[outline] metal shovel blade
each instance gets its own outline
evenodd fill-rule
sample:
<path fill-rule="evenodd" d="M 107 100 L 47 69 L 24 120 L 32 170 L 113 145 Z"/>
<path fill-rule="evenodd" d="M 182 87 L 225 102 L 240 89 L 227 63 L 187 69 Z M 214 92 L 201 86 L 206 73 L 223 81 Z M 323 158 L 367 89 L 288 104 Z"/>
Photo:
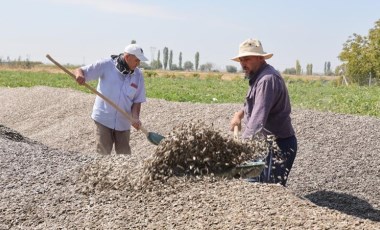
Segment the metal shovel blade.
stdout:
<path fill-rule="evenodd" d="M 265 162 L 261 161 L 252 161 L 241 164 L 235 167 L 239 174 L 241 178 L 249 178 L 256 177 L 260 175 L 265 166 Z"/>
<path fill-rule="evenodd" d="M 250 161 L 251 162 L 246 162 L 239 165 L 237 165 L 226 172 L 217 175 L 228 178 L 236 178 L 238 177 L 242 179 L 245 179 L 259 176 L 264 168 L 265 166 L 265 162 L 259 161 L 258 162 Z"/>
<path fill-rule="evenodd" d="M 152 132 L 148 132 L 147 139 L 153 144 L 158 145 L 165 137 L 157 133 Z"/>

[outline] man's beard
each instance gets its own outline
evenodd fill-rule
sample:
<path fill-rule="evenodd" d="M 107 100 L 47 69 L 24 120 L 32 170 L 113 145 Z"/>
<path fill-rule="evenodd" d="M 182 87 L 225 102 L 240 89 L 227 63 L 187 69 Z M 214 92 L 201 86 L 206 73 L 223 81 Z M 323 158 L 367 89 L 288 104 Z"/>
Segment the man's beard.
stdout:
<path fill-rule="evenodd" d="M 244 71 L 245 75 L 244 78 L 247 79 L 251 79 L 255 74 L 253 71 L 247 72 L 248 71 Z"/>
<path fill-rule="evenodd" d="M 249 74 L 251 73 L 247 71 L 246 68 L 242 68 L 244 72 L 245 76 L 244 77 L 245 79 L 249 79 L 251 74 Z"/>

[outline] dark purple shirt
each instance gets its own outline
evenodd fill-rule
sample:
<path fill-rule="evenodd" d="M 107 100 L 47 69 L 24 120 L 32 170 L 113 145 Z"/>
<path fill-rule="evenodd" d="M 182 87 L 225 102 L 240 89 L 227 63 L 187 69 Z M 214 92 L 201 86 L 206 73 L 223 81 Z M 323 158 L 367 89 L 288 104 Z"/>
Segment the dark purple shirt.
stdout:
<path fill-rule="evenodd" d="M 291 114 L 291 107 L 288 92 L 284 81 L 280 74 L 271 65 L 264 63 L 255 74 L 250 76 L 249 84 L 250 86 L 246 98 L 246 102 L 244 106 L 244 120 L 246 127 L 243 133 L 243 138 L 251 138 L 252 136 L 261 132 L 265 135 L 271 134 L 278 138 L 286 138 L 294 135 L 295 133 L 291 123 L 290 112 Z"/>

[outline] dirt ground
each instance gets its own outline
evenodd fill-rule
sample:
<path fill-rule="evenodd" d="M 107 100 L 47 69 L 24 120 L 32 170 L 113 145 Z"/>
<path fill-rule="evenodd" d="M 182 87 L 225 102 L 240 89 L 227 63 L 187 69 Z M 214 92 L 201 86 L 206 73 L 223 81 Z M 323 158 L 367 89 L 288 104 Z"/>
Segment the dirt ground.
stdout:
<path fill-rule="evenodd" d="M 142 186 L 141 181 L 143 162 L 155 152 L 156 146 L 152 145 L 141 132 L 132 131 L 131 138 L 132 155 L 119 155 L 101 156 L 94 152 L 94 125 L 90 115 L 95 96 L 68 89 L 61 89 L 45 87 L 26 88 L 0 88 L 0 229 L 380 229 L 380 157 L 380 119 L 367 117 L 294 109 L 292 115 L 293 122 L 299 143 L 299 150 L 286 188 L 278 185 L 256 184 L 241 179 L 225 180 L 171 178 L 167 183 L 153 182 Z M 179 103 L 149 98 L 143 106 L 141 119 L 148 130 L 167 135 L 176 125 L 197 120 L 211 124 L 224 135 L 229 136 L 228 125 L 231 115 L 242 106 L 238 104 L 215 104 Z"/>

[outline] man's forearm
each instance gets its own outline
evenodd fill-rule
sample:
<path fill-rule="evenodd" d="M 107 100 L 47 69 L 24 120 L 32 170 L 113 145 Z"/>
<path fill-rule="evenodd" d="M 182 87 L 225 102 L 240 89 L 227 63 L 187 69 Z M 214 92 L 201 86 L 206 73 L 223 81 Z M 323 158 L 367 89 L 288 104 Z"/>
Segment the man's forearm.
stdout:
<path fill-rule="evenodd" d="M 240 119 L 240 120 L 244 118 L 244 112 L 245 111 L 241 110 L 237 112 L 233 115 L 237 118 Z"/>
<path fill-rule="evenodd" d="M 131 108 L 132 116 L 137 119 L 139 119 L 141 107 L 141 103 L 133 103 Z"/>

